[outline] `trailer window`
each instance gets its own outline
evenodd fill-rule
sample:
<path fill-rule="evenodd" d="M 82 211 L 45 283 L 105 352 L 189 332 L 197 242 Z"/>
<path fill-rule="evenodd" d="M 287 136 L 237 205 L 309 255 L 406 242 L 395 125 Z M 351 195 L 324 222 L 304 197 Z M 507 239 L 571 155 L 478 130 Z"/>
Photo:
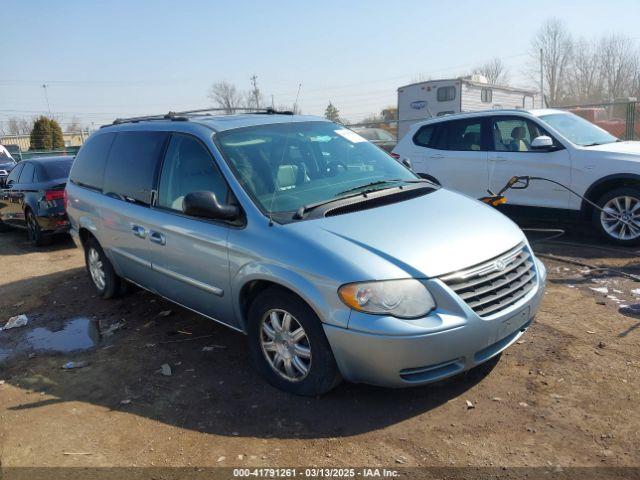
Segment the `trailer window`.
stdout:
<path fill-rule="evenodd" d="M 492 101 L 492 89 L 490 88 L 482 88 L 481 93 L 481 101 L 484 103 L 491 103 Z"/>
<path fill-rule="evenodd" d="M 445 87 L 439 87 L 437 90 L 437 100 L 440 102 L 447 101 L 451 101 L 455 100 L 456 94 L 455 86 L 449 86 Z"/>

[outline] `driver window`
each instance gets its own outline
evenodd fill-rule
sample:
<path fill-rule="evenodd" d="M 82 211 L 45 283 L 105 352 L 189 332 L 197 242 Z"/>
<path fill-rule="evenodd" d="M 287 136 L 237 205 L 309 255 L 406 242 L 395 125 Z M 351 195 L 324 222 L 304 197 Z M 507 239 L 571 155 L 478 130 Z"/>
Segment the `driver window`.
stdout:
<path fill-rule="evenodd" d="M 495 151 L 527 152 L 532 151 L 531 146 L 531 141 L 536 137 L 544 134 L 535 124 L 523 118 L 512 117 L 494 120 L 492 129 Z"/>
<path fill-rule="evenodd" d="M 205 146 L 195 139 L 187 135 L 173 134 L 163 163 L 158 192 L 158 206 L 165 208 L 183 212 L 183 199 L 189 193 L 200 191 L 210 191 L 215 193 L 218 201 L 225 202 L 227 198 L 228 187 L 223 177 Z"/>

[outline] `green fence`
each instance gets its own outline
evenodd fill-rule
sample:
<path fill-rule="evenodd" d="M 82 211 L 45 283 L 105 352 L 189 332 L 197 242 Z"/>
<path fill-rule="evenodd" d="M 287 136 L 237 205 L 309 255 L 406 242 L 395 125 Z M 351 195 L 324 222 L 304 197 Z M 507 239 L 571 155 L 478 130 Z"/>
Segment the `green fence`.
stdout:
<path fill-rule="evenodd" d="M 56 150 L 36 151 L 25 151 L 18 153 L 12 153 L 15 159 L 15 160 L 19 161 L 38 157 L 55 156 L 65 156 L 70 155 L 75 156 L 79 150 L 81 146 L 77 146 L 73 147 L 66 147 L 63 149 Z"/>
<path fill-rule="evenodd" d="M 604 103 L 561 106 L 556 108 L 564 109 L 582 117 L 607 131 L 618 138 L 625 140 L 640 140 L 640 103 L 634 99 L 630 99 Z"/>

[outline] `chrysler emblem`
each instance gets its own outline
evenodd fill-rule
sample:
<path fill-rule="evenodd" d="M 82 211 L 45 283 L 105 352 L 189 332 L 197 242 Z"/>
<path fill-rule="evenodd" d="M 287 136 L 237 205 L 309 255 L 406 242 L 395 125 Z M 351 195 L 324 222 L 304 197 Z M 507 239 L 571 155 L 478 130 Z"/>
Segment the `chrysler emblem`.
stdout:
<path fill-rule="evenodd" d="M 506 267 L 506 265 L 504 261 L 502 260 L 498 260 L 494 262 L 493 266 L 496 271 L 504 271 Z"/>

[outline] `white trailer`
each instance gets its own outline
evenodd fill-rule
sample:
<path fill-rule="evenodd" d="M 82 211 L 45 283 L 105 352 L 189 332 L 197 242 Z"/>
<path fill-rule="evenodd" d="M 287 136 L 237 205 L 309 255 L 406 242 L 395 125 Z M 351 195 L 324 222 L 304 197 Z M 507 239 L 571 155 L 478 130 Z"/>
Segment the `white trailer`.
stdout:
<path fill-rule="evenodd" d="M 536 107 L 538 102 L 538 95 L 533 91 L 505 86 L 489 84 L 484 76 L 477 75 L 452 79 L 432 80 L 408 85 L 398 88 L 398 140 L 404 136 L 412 123 L 436 116 L 492 109 L 503 109 L 518 108 L 531 109 Z"/>

